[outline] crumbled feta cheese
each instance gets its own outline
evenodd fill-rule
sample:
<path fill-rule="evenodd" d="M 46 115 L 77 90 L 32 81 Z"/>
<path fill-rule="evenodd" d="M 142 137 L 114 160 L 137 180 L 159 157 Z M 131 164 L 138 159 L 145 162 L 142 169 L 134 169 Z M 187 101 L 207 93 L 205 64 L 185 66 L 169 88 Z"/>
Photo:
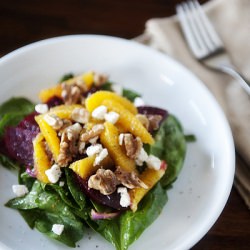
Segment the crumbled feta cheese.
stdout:
<path fill-rule="evenodd" d="M 142 106 L 146 105 L 145 104 L 144 100 L 140 97 L 136 97 L 134 100 L 134 105 L 137 107 Z"/>
<path fill-rule="evenodd" d="M 89 140 L 89 143 L 94 144 L 96 143 L 99 137 L 97 136 Z"/>
<path fill-rule="evenodd" d="M 26 186 L 24 185 L 12 185 L 12 189 L 14 194 L 18 197 L 22 197 L 23 196 L 29 192 Z"/>
<path fill-rule="evenodd" d="M 105 115 L 107 112 L 107 107 L 103 105 L 100 106 L 99 106 L 95 109 L 94 109 L 92 113 L 92 117 L 99 120 L 103 120 Z"/>
<path fill-rule="evenodd" d="M 122 134 L 119 134 L 119 145 L 122 146 L 124 138 L 124 133 L 120 133 Z"/>
<path fill-rule="evenodd" d="M 123 207 L 128 207 L 130 204 L 131 203 L 129 193 L 127 192 L 127 188 L 125 187 L 119 187 L 117 190 L 118 194 L 119 192 L 121 196 L 120 201 L 120 205 Z"/>
<path fill-rule="evenodd" d="M 113 84 L 112 87 L 112 89 L 116 94 L 121 95 L 122 95 L 123 91 L 123 87 L 122 86 L 117 84 Z"/>
<path fill-rule="evenodd" d="M 61 175 L 62 171 L 61 173 L 60 167 L 56 164 L 55 164 L 53 165 L 52 165 L 50 169 L 46 170 L 45 173 L 46 174 L 48 178 L 51 183 L 56 183 L 59 179 Z"/>
<path fill-rule="evenodd" d="M 142 166 L 144 164 L 142 163 L 148 160 L 148 156 L 145 150 L 143 149 L 145 148 L 141 148 L 140 152 L 139 153 L 139 154 L 136 159 L 136 163 L 138 166 Z"/>
<path fill-rule="evenodd" d="M 105 120 L 113 124 L 115 124 L 118 120 L 120 116 L 118 113 L 112 111 L 104 115 Z"/>
<path fill-rule="evenodd" d="M 41 114 L 43 114 L 47 112 L 48 112 L 49 109 L 47 104 L 37 104 L 35 107 L 35 111 Z"/>
<path fill-rule="evenodd" d="M 89 156 L 92 156 L 97 154 L 101 152 L 103 148 L 101 144 L 97 144 L 89 146 L 86 150 L 86 154 Z"/>
<path fill-rule="evenodd" d="M 64 181 L 60 181 L 59 184 L 60 187 L 62 187 L 66 184 L 65 183 Z"/>
<path fill-rule="evenodd" d="M 58 235 L 61 235 L 64 229 L 64 225 L 60 224 L 53 224 L 52 229 L 53 232 Z"/>
<path fill-rule="evenodd" d="M 161 166 L 161 160 L 155 156 L 153 155 L 149 155 L 149 156 L 146 162 L 147 162 L 147 166 L 152 169 L 157 170 L 159 170 Z"/>
<path fill-rule="evenodd" d="M 96 157 L 94 162 L 94 166 L 98 165 L 98 163 L 99 165 L 101 161 L 108 156 L 108 150 L 105 148 L 101 150 L 101 151 Z"/>

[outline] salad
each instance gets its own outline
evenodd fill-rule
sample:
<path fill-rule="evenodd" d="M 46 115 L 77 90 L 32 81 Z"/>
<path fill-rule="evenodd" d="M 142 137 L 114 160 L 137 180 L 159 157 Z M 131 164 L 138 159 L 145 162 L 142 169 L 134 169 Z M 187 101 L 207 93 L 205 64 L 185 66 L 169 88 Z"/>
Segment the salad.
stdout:
<path fill-rule="evenodd" d="M 145 105 L 143 100 L 138 93 L 124 88 L 117 84 L 111 83 L 106 75 L 91 71 L 77 76 L 70 74 L 66 75 L 53 87 L 43 90 L 39 93 L 40 103 L 35 105 L 25 98 L 19 97 L 12 98 L 0 106 L 0 161 L 3 166 L 18 171 L 18 184 L 13 183 L 12 189 L 16 197 L 8 201 L 5 205 L 10 208 L 17 209 L 31 229 L 35 228 L 49 237 L 59 241 L 70 247 L 75 247 L 77 242 L 82 238 L 87 228 L 91 228 L 113 244 L 117 250 L 126 250 L 160 214 L 167 201 L 167 191 L 176 179 L 182 167 L 186 152 L 186 143 L 190 136 L 184 136 L 181 124 L 174 115 L 163 109 Z"/>

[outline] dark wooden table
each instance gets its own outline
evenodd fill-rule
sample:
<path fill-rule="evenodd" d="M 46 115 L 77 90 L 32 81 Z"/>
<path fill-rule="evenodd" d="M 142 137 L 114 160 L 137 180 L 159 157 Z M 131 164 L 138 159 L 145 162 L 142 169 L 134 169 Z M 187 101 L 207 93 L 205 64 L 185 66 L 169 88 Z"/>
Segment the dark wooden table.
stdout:
<path fill-rule="evenodd" d="M 9 52 L 21 46 L 43 39 L 58 36 L 72 34 L 103 34 L 121 37 L 129 39 L 139 35 L 143 32 L 145 22 L 152 17 L 165 17 L 175 14 L 175 6 L 180 0 L 89 0 L 32 0 L 6 0 L 0 2 L 0 56 L 4 55 Z M 235 189 L 233 188 L 226 206 L 218 220 L 212 228 L 197 245 L 193 247 L 194 250 L 207 249 L 230 249 L 234 250 L 239 249 L 250 249 L 250 216 L 249 211 Z"/>

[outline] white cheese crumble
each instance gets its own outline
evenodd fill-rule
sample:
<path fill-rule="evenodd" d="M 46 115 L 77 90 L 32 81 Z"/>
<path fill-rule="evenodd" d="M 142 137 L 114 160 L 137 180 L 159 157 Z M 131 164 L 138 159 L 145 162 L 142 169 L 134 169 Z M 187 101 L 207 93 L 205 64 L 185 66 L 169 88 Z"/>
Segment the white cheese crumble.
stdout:
<path fill-rule="evenodd" d="M 61 173 L 60 167 L 56 164 L 55 164 L 53 165 L 52 165 L 50 169 L 46 170 L 45 173 L 46 174 L 48 178 L 51 183 L 56 183 L 59 179 L 61 175 L 62 171 Z"/>
<path fill-rule="evenodd" d="M 161 164 L 161 160 L 155 156 L 153 155 L 149 155 L 149 156 L 146 162 L 147 162 L 147 166 L 152 169 L 156 170 L 160 170 Z"/>
<path fill-rule="evenodd" d="M 120 116 L 119 114 L 113 111 L 110 112 L 104 115 L 104 117 L 106 121 L 111 123 L 114 124 L 117 122 Z"/>
<path fill-rule="evenodd" d="M 113 84 L 112 87 L 112 89 L 116 94 L 121 95 L 123 94 L 123 87 L 121 85 L 117 84 Z"/>
<path fill-rule="evenodd" d="M 134 105 L 137 107 L 142 106 L 146 105 L 145 104 L 144 100 L 140 97 L 136 97 L 134 100 Z"/>
<path fill-rule="evenodd" d="M 13 193 L 17 196 L 15 197 L 21 197 L 28 193 L 29 192 L 26 186 L 24 185 L 12 185 L 12 189 Z"/>
<path fill-rule="evenodd" d="M 35 111 L 41 114 L 43 114 L 47 112 L 48 112 L 49 109 L 47 104 L 37 104 L 35 107 Z"/>
<path fill-rule="evenodd" d="M 97 144 L 89 146 L 86 150 L 86 154 L 89 156 L 93 156 L 101 152 L 103 148 L 101 144 Z"/>
<path fill-rule="evenodd" d="M 127 188 L 125 187 L 119 187 L 117 190 L 118 194 L 119 192 L 121 196 L 120 201 L 120 205 L 123 207 L 128 207 L 130 204 L 131 203 L 129 193 L 127 192 Z"/>
<path fill-rule="evenodd" d="M 64 181 L 60 181 L 59 184 L 60 187 L 62 187 L 66 184 L 65 183 Z"/>
<path fill-rule="evenodd" d="M 124 133 L 120 133 L 122 134 L 119 134 L 119 145 L 122 146 L 124 138 Z"/>
<path fill-rule="evenodd" d="M 101 161 L 108 156 L 108 150 L 105 148 L 101 150 L 101 151 L 96 157 L 94 162 L 94 166 L 98 165 L 98 163 L 99 165 Z"/>
<path fill-rule="evenodd" d="M 60 224 L 53 224 L 52 229 L 53 232 L 58 235 L 61 235 L 64 229 L 64 225 Z"/>
<path fill-rule="evenodd" d="M 142 163 L 148 160 L 148 155 L 144 149 L 145 148 L 141 148 L 140 152 L 139 153 L 139 154 L 136 159 L 136 163 L 138 166 L 142 166 L 144 164 Z"/>
<path fill-rule="evenodd" d="M 99 120 L 104 120 L 105 115 L 107 112 L 107 107 L 103 105 L 98 106 L 96 109 L 94 109 L 92 113 L 92 117 Z"/>

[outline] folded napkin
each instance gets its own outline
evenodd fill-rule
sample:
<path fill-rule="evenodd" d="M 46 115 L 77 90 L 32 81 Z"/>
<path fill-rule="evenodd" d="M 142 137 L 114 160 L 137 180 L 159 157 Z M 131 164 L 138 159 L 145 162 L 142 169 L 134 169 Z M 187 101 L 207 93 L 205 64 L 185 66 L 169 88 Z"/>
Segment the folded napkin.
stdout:
<path fill-rule="evenodd" d="M 235 80 L 224 74 L 210 70 L 194 59 L 183 37 L 177 16 L 166 18 L 155 18 L 147 21 L 146 26 L 145 33 L 134 39 L 166 53 L 184 64 L 202 80 L 214 95 L 226 114 L 233 133 L 237 155 L 236 172 L 234 184 L 250 209 L 250 98 Z M 240 69 L 242 74 L 250 81 L 250 0 L 213 0 L 205 4 L 204 8 L 215 28 L 219 34 L 235 66 Z"/>

